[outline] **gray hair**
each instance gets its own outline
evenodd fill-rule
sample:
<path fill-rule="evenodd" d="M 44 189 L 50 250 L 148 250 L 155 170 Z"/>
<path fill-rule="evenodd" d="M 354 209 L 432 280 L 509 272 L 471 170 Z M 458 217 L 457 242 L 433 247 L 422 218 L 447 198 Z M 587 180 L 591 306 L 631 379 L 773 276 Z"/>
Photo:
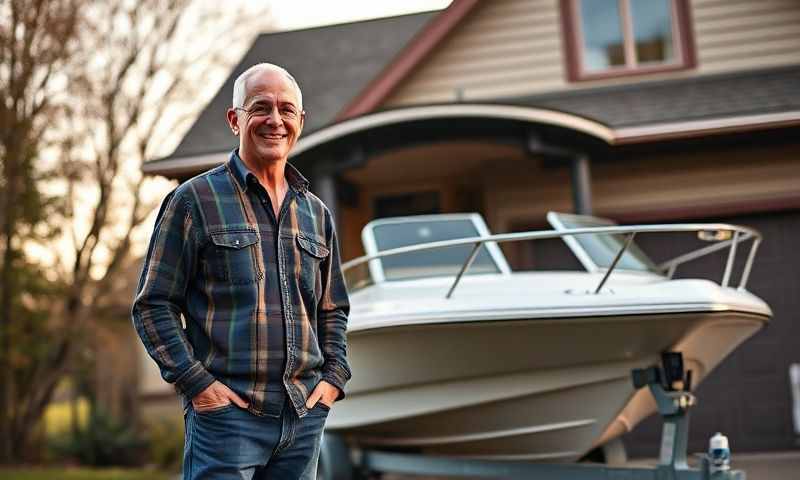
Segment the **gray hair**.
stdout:
<path fill-rule="evenodd" d="M 248 79 L 253 75 L 261 71 L 268 70 L 276 70 L 284 74 L 291 82 L 295 87 L 299 104 L 298 107 L 301 111 L 303 108 L 302 93 L 298 83 L 292 75 L 284 68 L 270 63 L 259 63 L 250 67 L 238 76 L 234 83 L 232 102 L 232 107 L 237 108 L 243 107 L 246 96 L 246 84 Z"/>

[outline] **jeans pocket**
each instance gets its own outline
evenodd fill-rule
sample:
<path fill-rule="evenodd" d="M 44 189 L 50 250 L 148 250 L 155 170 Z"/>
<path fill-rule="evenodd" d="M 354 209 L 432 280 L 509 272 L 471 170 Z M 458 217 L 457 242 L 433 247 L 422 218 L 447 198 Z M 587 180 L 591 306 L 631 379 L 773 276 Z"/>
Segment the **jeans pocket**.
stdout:
<path fill-rule="evenodd" d="M 195 409 L 195 411 L 198 415 L 205 416 L 213 416 L 221 414 L 234 408 L 235 404 L 231 401 L 230 403 L 222 406 L 213 408 L 208 410 L 204 410 L 200 411 Z"/>

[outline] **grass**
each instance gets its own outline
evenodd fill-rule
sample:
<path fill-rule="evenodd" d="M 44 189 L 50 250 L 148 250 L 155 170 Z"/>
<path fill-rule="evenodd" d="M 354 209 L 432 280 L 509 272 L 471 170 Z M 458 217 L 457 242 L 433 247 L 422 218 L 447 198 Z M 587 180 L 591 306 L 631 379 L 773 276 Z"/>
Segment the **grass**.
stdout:
<path fill-rule="evenodd" d="M 166 480 L 175 478 L 175 474 L 164 473 L 151 470 L 139 469 L 134 470 L 117 468 L 107 469 L 94 469 L 73 467 L 57 468 L 33 467 L 6 469 L 0 467 L 0 478 L 10 480 L 129 480 Z"/>

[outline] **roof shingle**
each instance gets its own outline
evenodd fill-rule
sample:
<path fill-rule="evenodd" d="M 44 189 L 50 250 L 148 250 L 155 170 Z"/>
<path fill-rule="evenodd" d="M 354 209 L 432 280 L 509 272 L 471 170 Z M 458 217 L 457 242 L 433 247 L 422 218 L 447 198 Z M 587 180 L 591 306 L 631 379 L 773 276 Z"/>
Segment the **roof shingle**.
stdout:
<path fill-rule="evenodd" d="M 234 80 L 245 70 L 256 63 L 267 62 L 283 66 L 295 77 L 303 91 L 304 108 L 307 114 L 304 130 L 310 132 L 332 122 L 337 113 L 373 79 L 429 20 L 439 12 L 425 12 L 413 14 L 299 30 L 262 34 L 256 40 L 221 88 L 200 115 L 176 149 L 168 158 L 180 157 L 226 151 L 236 146 L 236 140 L 225 126 L 225 112 L 231 101 Z"/>
<path fill-rule="evenodd" d="M 492 102 L 556 109 L 590 118 L 615 128 L 738 116 L 800 110 L 800 65 L 794 66 L 693 77 L 662 81 L 643 82 L 616 86 L 567 91 L 498 100 Z"/>
<path fill-rule="evenodd" d="M 269 62 L 283 66 L 293 74 L 303 90 L 307 116 L 304 130 L 306 134 L 333 123 L 337 114 L 386 67 L 438 12 L 427 12 L 300 30 L 264 34 L 260 35 L 171 155 L 161 160 L 228 151 L 235 147 L 236 140 L 224 126 L 225 111 L 229 105 L 235 78 L 248 67 L 259 62 Z M 643 81 L 613 86 L 568 90 L 519 97 L 489 100 L 488 103 L 518 105 L 553 109 L 583 116 L 616 128 L 800 110 L 800 64 L 791 66 L 653 81 Z"/>

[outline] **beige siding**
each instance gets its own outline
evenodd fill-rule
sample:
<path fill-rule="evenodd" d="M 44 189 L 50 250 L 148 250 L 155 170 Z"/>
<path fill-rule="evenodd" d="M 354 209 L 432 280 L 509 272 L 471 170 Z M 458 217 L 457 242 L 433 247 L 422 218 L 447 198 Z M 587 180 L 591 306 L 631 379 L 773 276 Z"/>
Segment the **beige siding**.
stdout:
<path fill-rule="evenodd" d="M 800 0 L 738 0 L 694 0 L 692 4 L 698 60 L 698 71 L 702 74 L 770 66 L 800 63 Z"/>
<path fill-rule="evenodd" d="M 609 217 L 646 218 L 648 222 L 677 221 L 676 212 L 686 217 L 699 208 L 704 216 L 713 217 L 715 212 L 748 212 L 778 206 L 783 202 L 797 203 L 800 180 L 800 144 L 771 147 L 753 145 L 708 152 L 650 153 L 616 162 L 591 162 L 592 203 L 596 214 Z M 375 170 L 376 159 L 370 160 L 371 175 L 350 175 L 347 179 L 359 188 L 360 205 L 344 209 L 343 224 L 340 229 L 344 259 L 350 259 L 362 254 L 360 231 L 373 215 L 371 203 L 379 196 L 414 192 L 435 191 L 440 193 L 442 213 L 482 210 L 491 231 L 499 233 L 520 229 L 543 227 L 548 210 L 570 212 L 573 208 L 570 170 L 568 165 L 557 166 L 523 154 L 504 150 L 498 155 L 485 154 L 480 162 L 469 161 L 469 166 L 460 171 L 456 161 L 444 169 L 431 172 L 420 170 L 419 164 L 432 162 L 420 160 L 415 152 L 393 158 L 392 163 L 405 165 L 401 172 L 418 171 L 420 175 L 432 174 L 425 180 L 414 179 L 407 175 L 399 177 L 388 170 Z M 462 156 L 454 149 L 451 157 Z M 513 255 L 516 250 L 512 248 L 505 253 Z"/>
<path fill-rule="evenodd" d="M 383 106 L 463 100 L 482 100 L 601 85 L 628 83 L 800 63 L 800 0 L 694 0 L 690 1 L 698 62 L 698 69 L 585 82 L 567 83 L 564 63 L 559 2 L 555 0 L 492 0 L 482 2 L 390 96 Z"/>
<path fill-rule="evenodd" d="M 749 203 L 778 199 L 797 197 L 797 187 L 800 183 L 800 168 L 797 163 L 799 150 L 797 145 L 783 147 L 767 147 L 692 154 L 652 156 L 643 157 L 633 162 L 604 164 L 596 162 L 591 165 L 593 206 L 597 214 L 613 216 L 617 214 L 631 215 L 669 210 L 690 210 L 698 205 L 721 208 L 727 205 L 737 205 L 740 209 Z M 487 176 L 484 188 L 485 210 L 491 213 L 491 225 L 494 230 L 507 231 L 515 225 L 529 225 L 543 222 L 547 210 L 572 211 L 570 171 L 565 167 L 544 172 L 532 171 L 526 175 L 519 171 L 513 175 L 508 172 L 497 177 Z"/>
<path fill-rule="evenodd" d="M 557 0 L 493 0 L 484 2 L 464 20 L 410 78 L 387 100 L 386 105 L 428 102 L 454 101 L 461 92 L 462 98 L 471 100 L 524 94 L 534 91 L 544 91 L 559 88 L 563 82 L 564 73 L 561 52 L 560 15 Z"/>

